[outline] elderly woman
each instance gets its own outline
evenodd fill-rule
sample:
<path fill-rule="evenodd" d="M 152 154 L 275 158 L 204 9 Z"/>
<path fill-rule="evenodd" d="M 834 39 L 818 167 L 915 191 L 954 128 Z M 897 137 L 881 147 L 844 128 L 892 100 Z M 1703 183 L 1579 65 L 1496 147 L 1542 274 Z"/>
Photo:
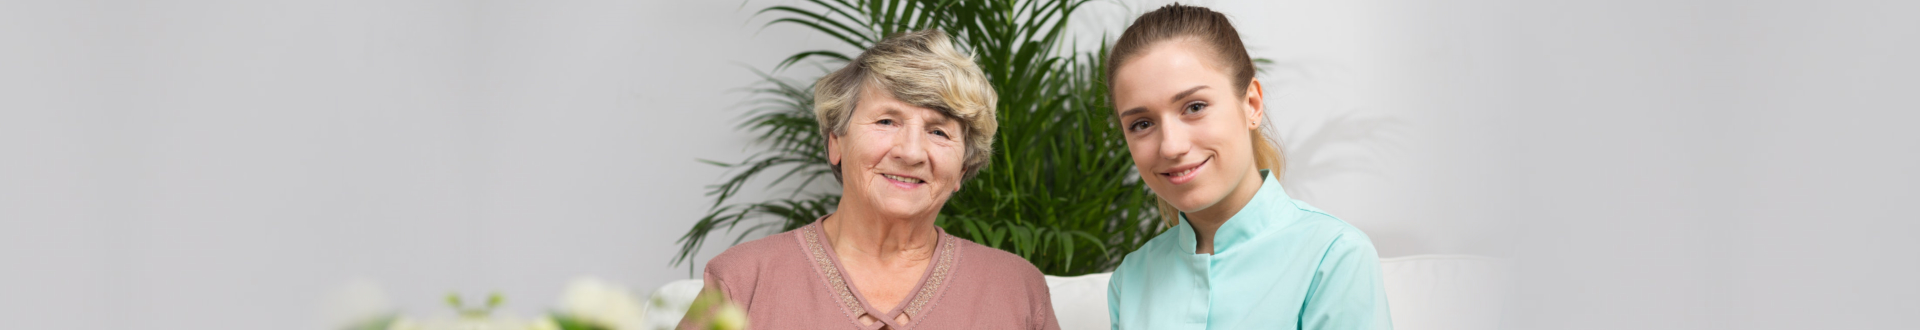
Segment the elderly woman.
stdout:
<path fill-rule="evenodd" d="M 881 41 L 838 70 L 822 78 L 815 86 L 816 114 L 827 141 L 827 158 L 844 190 L 836 212 L 804 227 L 734 246 L 710 261 L 704 272 L 705 288 L 738 304 L 756 329 L 1058 329 L 1042 274 L 1023 258 L 944 233 L 934 222 L 945 201 L 988 162 L 994 132 L 996 95 L 970 57 L 955 50 L 944 32 L 930 30 L 899 34 Z M 702 317 L 687 317 L 679 327 L 693 329 Z"/>

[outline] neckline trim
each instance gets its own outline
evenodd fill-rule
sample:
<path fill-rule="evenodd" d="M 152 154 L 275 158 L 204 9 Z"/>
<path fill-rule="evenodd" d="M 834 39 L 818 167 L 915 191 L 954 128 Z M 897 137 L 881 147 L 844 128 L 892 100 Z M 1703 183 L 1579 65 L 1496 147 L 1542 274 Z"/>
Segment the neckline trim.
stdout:
<path fill-rule="evenodd" d="M 1249 240 L 1273 228 L 1277 228 L 1289 222 L 1289 211 L 1296 209 L 1291 198 L 1273 175 L 1266 169 L 1260 169 L 1259 174 L 1263 176 L 1262 185 L 1243 207 L 1220 226 L 1214 233 L 1213 250 L 1212 255 L 1218 255 L 1230 251 L 1233 245 Z M 1179 217 L 1181 222 L 1171 230 L 1177 230 L 1180 246 L 1188 253 L 1192 254 L 1198 247 L 1197 237 L 1192 226 L 1183 211 Z"/>
<path fill-rule="evenodd" d="M 867 330 L 884 326 L 890 329 L 904 329 L 921 318 L 937 302 L 936 298 L 942 293 L 959 256 L 957 240 L 936 225 L 937 239 L 934 258 L 908 298 L 889 310 L 882 311 L 870 304 L 845 275 L 846 271 L 833 249 L 824 236 L 823 221 L 827 215 L 800 229 L 800 243 L 812 260 L 816 272 L 833 293 L 837 304 L 853 325 Z M 872 324 L 865 324 L 859 319 L 869 314 L 879 321 Z M 909 324 L 899 324 L 894 320 L 901 315 L 908 316 Z"/>

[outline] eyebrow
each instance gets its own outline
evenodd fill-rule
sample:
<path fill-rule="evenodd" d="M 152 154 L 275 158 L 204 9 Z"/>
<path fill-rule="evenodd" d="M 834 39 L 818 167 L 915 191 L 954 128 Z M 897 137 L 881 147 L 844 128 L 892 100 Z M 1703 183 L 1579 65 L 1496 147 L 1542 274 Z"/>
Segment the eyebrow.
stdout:
<path fill-rule="evenodd" d="M 1210 87 L 1206 85 L 1199 85 L 1176 94 L 1171 98 L 1169 102 L 1176 102 L 1193 94 L 1200 90 Z M 1137 113 L 1147 111 L 1145 107 L 1136 107 L 1121 112 L 1118 117 L 1125 117 Z"/>
<path fill-rule="evenodd" d="M 943 114 L 938 116 L 932 116 L 926 119 L 925 120 L 925 124 L 929 126 L 942 126 L 953 121 L 946 115 Z"/>
<path fill-rule="evenodd" d="M 1206 85 L 1199 85 L 1184 91 L 1176 94 L 1171 98 L 1169 102 L 1177 102 L 1182 99 L 1187 97 L 1196 92 L 1202 89 L 1210 87 Z"/>
<path fill-rule="evenodd" d="M 944 115 L 939 116 L 933 116 L 924 120 L 924 124 L 928 126 L 943 126 L 955 122 L 954 120 Z M 885 107 L 879 115 L 884 116 L 891 116 L 902 117 L 906 116 L 905 112 L 901 109 L 894 107 Z"/>

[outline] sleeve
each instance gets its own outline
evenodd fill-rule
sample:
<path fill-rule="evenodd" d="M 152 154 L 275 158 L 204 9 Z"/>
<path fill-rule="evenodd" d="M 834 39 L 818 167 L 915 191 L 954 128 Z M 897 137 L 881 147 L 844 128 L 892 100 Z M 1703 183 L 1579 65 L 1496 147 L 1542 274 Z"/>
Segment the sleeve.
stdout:
<path fill-rule="evenodd" d="M 1364 235 L 1348 234 L 1335 239 L 1329 246 L 1314 274 L 1300 318 L 1300 329 L 1363 329 L 1390 330 L 1392 326 L 1377 253 L 1370 241 Z"/>
<path fill-rule="evenodd" d="M 1117 271 L 1110 274 L 1108 290 L 1106 297 L 1109 314 L 1110 328 L 1114 330 L 1120 329 L 1120 324 L 1118 316 L 1119 301 L 1118 292 L 1118 283 L 1121 283 L 1121 273 Z"/>
<path fill-rule="evenodd" d="M 718 293 L 728 300 L 733 300 L 736 296 L 733 292 L 729 291 L 722 279 L 715 274 L 712 263 L 703 271 L 703 288 L 697 297 L 704 296 L 710 293 Z M 690 306 L 678 323 L 675 329 L 703 329 L 707 327 L 705 320 L 712 314 L 714 308 L 702 308 Z"/>
<path fill-rule="evenodd" d="M 1060 330 L 1059 322 L 1054 310 L 1050 291 L 1050 287 L 1046 285 L 1042 274 L 1041 280 L 1037 283 L 1037 294 L 1031 300 L 1033 303 L 1032 319 L 1035 323 L 1030 326 L 1031 329 L 1044 330 Z"/>

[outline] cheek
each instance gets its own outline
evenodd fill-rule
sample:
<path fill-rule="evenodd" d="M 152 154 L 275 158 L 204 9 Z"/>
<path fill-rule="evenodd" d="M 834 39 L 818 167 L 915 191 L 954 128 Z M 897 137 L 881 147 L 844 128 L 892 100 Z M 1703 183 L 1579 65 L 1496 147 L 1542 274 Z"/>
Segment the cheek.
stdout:
<path fill-rule="evenodd" d="M 878 160 L 883 159 L 890 148 L 891 141 L 887 135 L 875 133 L 870 133 L 861 137 L 857 144 L 849 148 L 850 153 L 848 158 L 854 158 L 870 166 L 874 164 L 878 164 Z"/>
<path fill-rule="evenodd" d="M 1249 132 L 1244 126 L 1244 122 L 1230 116 L 1220 116 L 1218 120 L 1209 120 L 1204 128 L 1195 130 L 1191 133 L 1196 144 L 1202 144 L 1216 146 L 1220 148 L 1228 148 L 1231 150 L 1220 150 L 1224 152 L 1232 150 L 1241 150 L 1241 148 L 1250 148 L 1251 144 Z M 1240 152 L 1232 152 L 1236 155 Z"/>
<path fill-rule="evenodd" d="M 933 155 L 934 160 L 936 175 L 949 179 L 955 183 L 964 171 L 965 151 L 963 147 L 957 146 L 939 146 L 940 150 Z"/>
<path fill-rule="evenodd" d="M 1129 137 L 1126 142 L 1133 159 L 1138 166 L 1143 168 L 1154 164 L 1153 162 L 1159 159 L 1157 152 L 1159 140 L 1150 136 L 1148 137 Z"/>

